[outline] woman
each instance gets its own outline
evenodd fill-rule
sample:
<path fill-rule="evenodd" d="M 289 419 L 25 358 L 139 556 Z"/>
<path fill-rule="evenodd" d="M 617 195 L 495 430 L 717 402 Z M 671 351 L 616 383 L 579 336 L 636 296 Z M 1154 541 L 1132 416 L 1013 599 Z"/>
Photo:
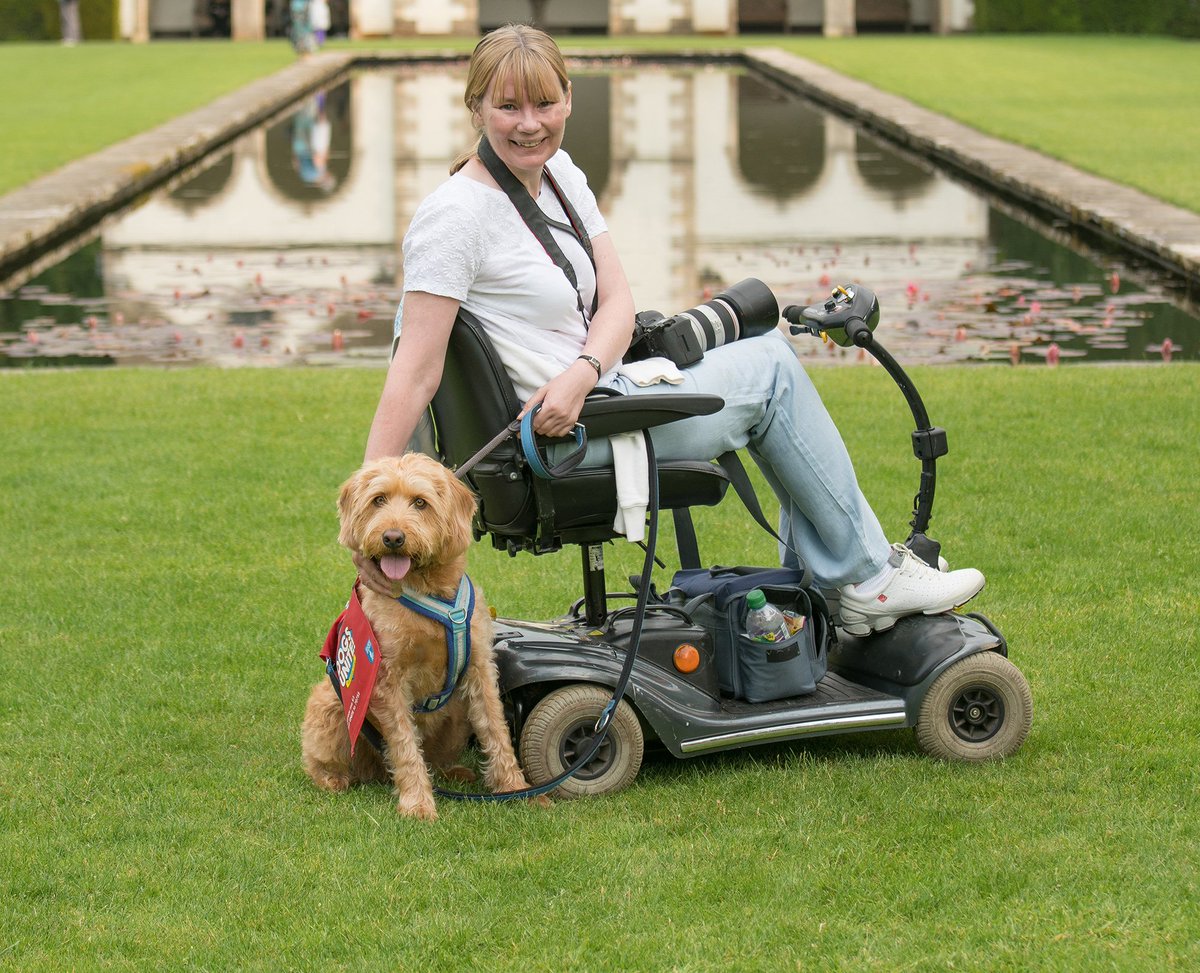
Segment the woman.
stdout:
<path fill-rule="evenodd" d="M 457 160 L 448 179 L 419 206 L 404 240 L 404 295 L 398 314 L 395 352 L 368 439 L 366 459 L 403 452 L 439 384 L 450 332 L 460 305 L 483 323 L 524 403 L 523 414 L 539 404 L 534 431 L 551 437 L 570 434 L 587 394 L 600 384 L 634 396 L 682 391 L 721 395 L 727 406 L 716 415 L 692 418 L 652 430 L 659 459 L 709 459 L 727 450 L 747 447 L 781 501 L 781 536 L 800 554 L 822 588 L 840 588 L 842 624 L 857 635 L 890 627 L 903 614 L 944 611 L 966 602 L 984 586 L 977 570 L 934 571 L 900 545 L 890 545 L 858 485 L 842 440 L 795 354 L 779 332 L 724 345 L 684 371 L 684 385 L 640 387 L 616 371 L 631 339 L 634 304 L 620 260 L 584 175 L 560 148 L 571 107 L 571 87 L 560 51 L 548 35 L 531 27 L 509 25 L 483 37 L 471 57 L 464 100 L 481 138 L 478 148 Z M 554 239 L 574 268 L 574 285 L 544 249 L 487 168 L 492 155 L 504 164 L 547 216 Z M 388 594 L 391 584 L 374 563 L 355 561 L 366 584 Z M 607 459 L 606 444 L 592 443 L 587 462 Z M 580 223 L 592 255 L 571 228 Z M 559 192 L 573 205 L 574 214 L 560 202 Z"/>

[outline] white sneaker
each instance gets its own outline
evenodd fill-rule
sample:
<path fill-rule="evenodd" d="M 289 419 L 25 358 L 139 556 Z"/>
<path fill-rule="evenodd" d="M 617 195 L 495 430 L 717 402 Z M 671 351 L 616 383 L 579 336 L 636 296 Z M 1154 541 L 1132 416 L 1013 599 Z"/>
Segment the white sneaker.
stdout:
<path fill-rule="evenodd" d="M 981 572 L 972 568 L 943 572 L 928 566 L 903 544 L 894 544 L 888 563 L 896 570 L 880 592 L 868 597 L 857 593 L 857 585 L 849 585 L 840 589 L 840 616 L 843 629 L 852 635 L 864 635 L 893 628 L 898 618 L 916 613 L 937 614 L 965 604 L 984 587 L 985 579 Z"/>

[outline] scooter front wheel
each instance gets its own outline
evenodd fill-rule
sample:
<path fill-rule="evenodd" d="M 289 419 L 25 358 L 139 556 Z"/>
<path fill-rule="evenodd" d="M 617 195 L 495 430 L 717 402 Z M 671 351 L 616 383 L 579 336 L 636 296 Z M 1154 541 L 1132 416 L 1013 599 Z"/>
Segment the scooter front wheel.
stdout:
<path fill-rule="evenodd" d="M 535 786 L 551 780 L 576 762 L 586 751 L 594 736 L 594 725 L 612 696 L 607 690 L 593 685 L 577 684 L 553 690 L 535 706 L 522 729 L 519 747 L 521 761 L 530 782 Z M 613 793 L 629 785 L 640 769 L 644 748 L 644 738 L 637 716 L 623 699 L 615 711 L 603 743 L 591 760 L 553 792 L 555 796 L 566 798 Z"/>
<path fill-rule="evenodd" d="M 1002 655 L 988 651 L 969 656 L 953 665 L 934 681 L 922 704 L 916 727 L 917 742 L 925 752 L 939 759 L 977 761 L 1003 758 L 1018 750 L 1028 735 L 1032 721 L 1032 696 L 1024 675 Z"/>

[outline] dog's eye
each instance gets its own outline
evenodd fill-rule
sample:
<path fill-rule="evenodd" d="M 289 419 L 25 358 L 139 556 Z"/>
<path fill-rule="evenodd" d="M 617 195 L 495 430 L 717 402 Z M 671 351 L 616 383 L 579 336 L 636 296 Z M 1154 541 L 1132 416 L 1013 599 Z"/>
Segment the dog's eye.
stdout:
<path fill-rule="evenodd" d="M 386 505 L 387 501 L 387 497 L 384 495 L 379 495 L 373 498 L 372 502 L 374 506 L 379 507 Z"/>
<path fill-rule="evenodd" d="M 427 502 L 424 498 L 416 497 L 411 501 L 413 506 L 418 509 L 423 509 L 427 506 Z"/>

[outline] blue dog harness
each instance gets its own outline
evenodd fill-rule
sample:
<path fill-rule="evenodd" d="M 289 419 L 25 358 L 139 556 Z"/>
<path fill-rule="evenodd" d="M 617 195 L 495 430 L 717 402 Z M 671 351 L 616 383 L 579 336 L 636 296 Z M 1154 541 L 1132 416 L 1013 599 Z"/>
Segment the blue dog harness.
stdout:
<path fill-rule="evenodd" d="M 475 601 L 475 591 L 468 577 L 464 573 L 453 602 L 405 590 L 396 600 L 409 609 L 439 623 L 445 628 L 447 649 L 447 669 L 445 686 L 441 692 L 431 695 L 413 707 L 416 713 L 432 713 L 443 707 L 448 702 L 469 662 L 471 651 L 470 623 Z"/>

